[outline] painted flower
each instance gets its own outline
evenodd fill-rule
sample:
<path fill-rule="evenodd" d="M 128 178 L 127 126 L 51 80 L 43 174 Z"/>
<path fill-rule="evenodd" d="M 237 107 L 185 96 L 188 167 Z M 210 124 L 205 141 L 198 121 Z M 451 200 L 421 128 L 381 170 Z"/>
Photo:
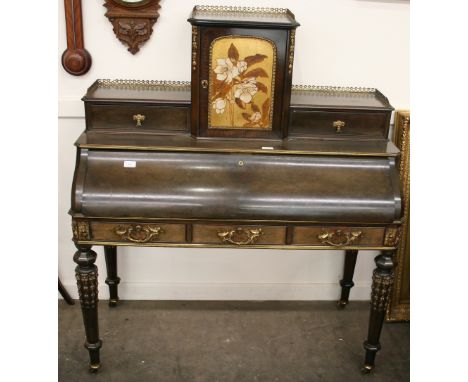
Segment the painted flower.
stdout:
<path fill-rule="evenodd" d="M 239 99 L 245 103 L 249 103 L 252 101 L 252 97 L 257 93 L 258 89 L 255 78 L 252 77 L 245 80 L 241 83 L 236 86 L 235 88 L 234 97 Z"/>
<path fill-rule="evenodd" d="M 223 114 L 226 107 L 226 100 L 222 98 L 217 98 L 216 100 L 212 102 L 213 108 L 214 109 L 215 109 L 217 114 Z"/>
<path fill-rule="evenodd" d="M 247 69 L 247 63 L 244 61 L 238 61 L 236 65 L 234 65 L 230 58 L 224 59 L 217 59 L 217 65 L 214 71 L 217 75 L 216 78 L 221 81 L 224 81 L 228 83 L 231 83 L 233 79 L 243 72 Z"/>
<path fill-rule="evenodd" d="M 254 112 L 249 118 L 252 123 L 256 123 L 260 121 L 262 117 L 261 113 L 259 112 Z"/>

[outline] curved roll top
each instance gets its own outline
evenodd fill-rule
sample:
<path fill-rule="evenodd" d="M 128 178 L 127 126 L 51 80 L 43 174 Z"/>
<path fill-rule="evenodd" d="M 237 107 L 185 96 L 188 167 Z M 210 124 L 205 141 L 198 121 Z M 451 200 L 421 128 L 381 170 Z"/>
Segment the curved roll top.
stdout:
<path fill-rule="evenodd" d="M 191 219 L 276 220 L 302 221 L 387 223 L 400 219 L 401 205 L 398 177 L 393 158 L 362 157 L 305 156 L 264 154 L 232 154 L 180 152 L 145 152 L 90 150 L 82 149 L 75 181 L 73 211 L 94 217 L 139 217 Z"/>

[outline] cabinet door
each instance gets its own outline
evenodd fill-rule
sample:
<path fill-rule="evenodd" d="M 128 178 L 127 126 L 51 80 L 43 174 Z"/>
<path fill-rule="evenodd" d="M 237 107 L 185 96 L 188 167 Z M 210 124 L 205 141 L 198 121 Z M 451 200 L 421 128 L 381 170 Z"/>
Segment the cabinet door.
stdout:
<path fill-rule="evenodd" d="M 198 112 L 198 135 L 206 137 L 240 137 L 281 138 L 281 119 L 283 111 L 283 102 L 285 83 L 285 62 L 289 30 L 282 30 L 231 28 L 203 28 L 199 28 L 201 49 L 200 53 L 197 85 L 198 89 Z"/>

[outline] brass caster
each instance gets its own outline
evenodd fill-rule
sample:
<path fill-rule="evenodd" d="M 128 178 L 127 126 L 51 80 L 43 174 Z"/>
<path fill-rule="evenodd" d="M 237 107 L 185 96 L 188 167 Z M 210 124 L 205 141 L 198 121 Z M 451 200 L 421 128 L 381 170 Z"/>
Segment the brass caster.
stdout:
<path fill-rule="evenodd" d="M 361 368 L 361 373 L 364 374 L 369 374 L 373 371 L 374 367 L 374 366 L 366 364 Z"/>
<path fill-rule="evenodd" d="M 99 363 L 97 364 L 90 364 L 89 367 L 89 372 L 93 374 L 96 374 L 101 366 L 101 364 Z"/>
<path fill-rule="evenodd" d="M 337 309 L 341 310 L 345 308 L 348 303 L 347 301 L 339 300 L 336 305 Z"/>
<path fill-rule="evenodd" d="M 110 299 L 109 302 L 109 307 L 116 307 L 118 303 L 119 299 Z"/>

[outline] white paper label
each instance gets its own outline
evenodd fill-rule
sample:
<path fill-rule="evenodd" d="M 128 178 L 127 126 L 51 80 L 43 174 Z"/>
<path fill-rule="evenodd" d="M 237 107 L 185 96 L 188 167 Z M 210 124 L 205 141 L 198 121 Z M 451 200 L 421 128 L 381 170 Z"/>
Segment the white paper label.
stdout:
<path fill-rule="evenodd" d="M 269 146 L 265 146 L 261 148 L 264 150 L 272 150 L 275 148 L 270 146 Z"/>
<path fill-rule="evenodd" d="M 127 168 L 135 168 L 136 166 L 136 161 L 131 161 L 127 160 L 129 161 L 124 161 L 124 167 Z"/>

